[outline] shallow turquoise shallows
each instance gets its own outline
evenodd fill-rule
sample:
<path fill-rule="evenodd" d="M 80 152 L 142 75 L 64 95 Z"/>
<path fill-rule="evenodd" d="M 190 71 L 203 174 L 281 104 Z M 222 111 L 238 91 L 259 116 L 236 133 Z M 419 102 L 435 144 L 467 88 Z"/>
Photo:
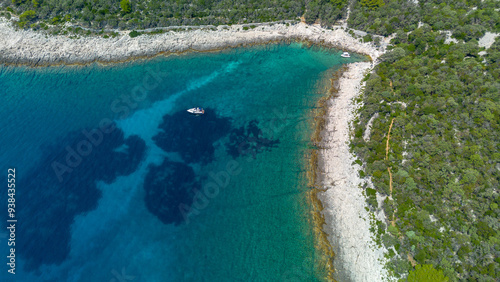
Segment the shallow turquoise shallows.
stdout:
<path fill-rule="evenodd" d="M 5 225 L 0 232 L 0 249 L 3 259 L 0 281 L 314 281 L 325 276 L 325 270 L 314 268 L 314 261 L 320 256 L 315 248 L 307 195 L 305 157 L 310 149 L 312 110 L 325 91 L 320 88 L 321 82 L 344 63 L 360 61 L 362 57 L 340 58 L 340 51 L 311 48 L 298 44 L 275 44 L 210 53 L 179 55 L 104 66 L 63 66 L 40 68 L 0 66 L 0 162 L 6 179 L 8 168 L 16 168 L 16 187 L 15 276 L 9 275 L 6 256 L 10 254 Z M 204 107 L 205 115 L 191 116 L 186 110 L 193 107 Z M 6 188 L 0 197 L 6 211 L 7 193 Z M 2 211 L 2 224 L 6 225 L 7 213 Z"/>

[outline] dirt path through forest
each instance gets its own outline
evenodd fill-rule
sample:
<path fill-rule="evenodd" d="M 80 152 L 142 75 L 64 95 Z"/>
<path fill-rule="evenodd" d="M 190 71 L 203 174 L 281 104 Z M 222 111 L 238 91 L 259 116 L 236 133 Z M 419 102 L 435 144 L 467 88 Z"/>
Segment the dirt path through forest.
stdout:
<path fill-rule="evenodd" d="M 386 160 L 388 160 L 388 154 L 390 147 L 389 143 L 390 141 L 390 135 L 393 125 L 395 118 L 393 118 L 390 125 L 387 136 L 386 149 Z M 389 180 L 390 196 L 389 196 L 392 201 L 393 183 L 391 169 L 392 168 L 388 167 L 387 170 L 389 174 L 390 179 Z M 393 215 L 391 223 L 392 226 L 395 226 L 395 214 L 396 210 L 394 210 L 393 213 Z"/>

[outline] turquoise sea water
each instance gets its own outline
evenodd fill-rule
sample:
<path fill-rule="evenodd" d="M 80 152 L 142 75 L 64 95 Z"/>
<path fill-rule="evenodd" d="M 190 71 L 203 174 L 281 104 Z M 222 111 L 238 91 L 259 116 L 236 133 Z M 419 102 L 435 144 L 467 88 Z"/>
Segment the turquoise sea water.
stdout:
<path fill-rule="evenodd" d="M 313 281 L 325 274 L 321 269 L 314 269 L 314 261 L 319 255 L 315 249 L 306 195 L 305 166 L 304 157 L 310 148 L 312 109 L 323 93 L 318 90 L 319 81 L 346 62 L 360 61 L 360 56 L 341 60 L 339 51 L 307 48 L 299 44 L 284 45 L 274 44 L 219 52 L 165 57 L 107 66 L 92 65 L 83 67 L 63 66 L 42 68 L 0 67 L 0 161 L 6 179 L 8 167 L 16 168 L 16 275 L 7 273 L 8 237 L 5 226 L 0 233 L 0 250 L 4 259 L 0 281 Z M 191 116 L 184 110 L 195 106 L 205 107 L 206 115 Z M 2 210 L 3 225 L 7 225 L 6 204 Z M 7 198 L 6 188 L 0 197 L 4 204 Z"/>

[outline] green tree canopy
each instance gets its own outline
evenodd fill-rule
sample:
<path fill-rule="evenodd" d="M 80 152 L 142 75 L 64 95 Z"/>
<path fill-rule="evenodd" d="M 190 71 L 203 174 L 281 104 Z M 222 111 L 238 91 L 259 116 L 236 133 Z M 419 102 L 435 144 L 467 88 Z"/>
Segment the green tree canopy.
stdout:
<path fill-rule="evenodd" d="M 32 10 L 28 10 L 21 14 L 20 17 L 19 16 L 21 22 L 27 22 L 32 20 L 36 17 L 35 13 L 36 12 Z"/>
<path fill-rule="evenodd" d="M 340 9 L 346 5 L 348 1 L 346 0 L 332 0 L 330 1 L 333 6 Z"/>
<path fill-rule="evenodd" d="M 130 0 L 121 0 L 120 3 L 121 8 L 123 13 L 127 13 L 131 12 L 131 5 Z"/>
<path fill-rule="evenodd" d="M 424 265 L 417 265 L 414 270 L 410 271 L 409 275 L 408 276 L 408 282 L 444 282 L 448 281 L 448 278 L 444 276 L 443 272 L 441 271 L 436 270 L 433 266 L 433 265 L 426 264 Z"/>
<path fill-rule="evenodd" d="M 360 3 L 363 7 L 367 7 L 371 9 L 373 9 L 384 6 L 385 4 L 383 0 L 361 0 Z"/>
<path fill-rule="evenodd" d="M 397 47 L 395 48 L 389 52 L 385 53 L 381 58 L 381 60 L 386 62 L 393 63 L 398 60 L 406 56 L 406 52 L 403 48 L 399 47 Z"/>

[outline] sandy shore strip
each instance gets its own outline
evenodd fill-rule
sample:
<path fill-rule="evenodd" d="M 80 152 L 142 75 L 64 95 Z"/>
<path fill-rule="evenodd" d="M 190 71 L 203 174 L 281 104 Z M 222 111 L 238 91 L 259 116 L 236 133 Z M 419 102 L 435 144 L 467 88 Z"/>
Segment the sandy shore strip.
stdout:
<path fill-rule="evenodd" d="M 296 40 L 302 40 L 357 53 L 368 55 L 377 58 L 380 52 L 369 44 L 361 44 L 358 39 L 352 37 L 344 30 L 339 27 L 332 29 L 325 29 L 315 25 L 311 26 L 302 23 L 292 24 L 272 24 L 262 25 L 244 30 L 242 25 L 220 26 L 216 30 L 200 29 L 179 32 L 169 31 L 163 34 L 145 35 L 132 38 L 127 34 L 123 32 L 115 38 L 87 37 L 72 39 L 64 35 L 48 36 L 42 33 L 29 30 L 17 30 L 13 28 L 11 23 L 4 19 L 0 19 L 0 63 L 38 66 L 60 64 L 84 64 L 94 62 L 117 62 L 137 58 L 154 56 L 159 54 L 180 53 L 188 51 L 209 51 L 232 47 L 266 43 L 275 41 Z"/>
<path fill-rule="evenodd" d="M 388 273 L 384 268 L 385 261 L 384 254 L 387 250 L 383 247 L 378 247 L 372 239 L 373 235 L 370 231 L 370 215 L 365 209 L 367 205 L 360 186 L 366 181 L 360 178 L 358 171 L 362 167 L 352 163 L 356 160 L 349 150 L 351 131 L 349 126 L 355 116 L 356 105 L 354 100 L 360 93 L 364 76 L 373 67 L 370 62 L 348 64 L 342 75 L 338 80 L 338 92 L 336 96 L 327 101 L 326 123 L 322 133 L 321 147 L 318 158 L 318 178 L 325 191 L 318 193 L 318 197 L 323 203 L 323 215 L 327 224 L 324 228 L 335 254 L 334 265 L 335 272 L 334 276 L 337 281 L 366 281 L 371 282 L 388 280 Z M 377 219 L 383 219 L 383 214 L 378 214 Z"/>

